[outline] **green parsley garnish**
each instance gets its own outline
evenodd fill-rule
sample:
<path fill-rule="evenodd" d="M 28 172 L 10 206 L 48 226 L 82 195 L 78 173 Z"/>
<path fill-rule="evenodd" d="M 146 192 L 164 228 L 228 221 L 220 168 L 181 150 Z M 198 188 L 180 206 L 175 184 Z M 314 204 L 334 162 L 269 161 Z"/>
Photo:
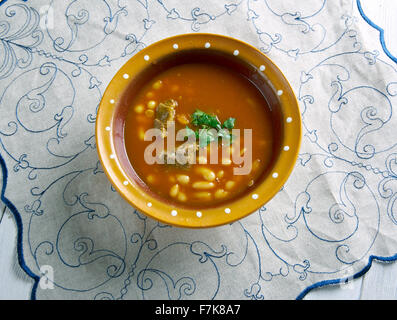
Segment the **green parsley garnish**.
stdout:
<path fill-rule="evenodd" d="M 196 126 L 201 126 L 207 128 L 207 127 L 216 129 L 220 129 L 221 128 L 221 124 L 217 117 L 212 115 L 210 115 L 202 111 L 197 109 L 192 115 L 192 124 Z"/>
<path fill-rule="evenodd" d="M 234 128 L 235 121 L 236 119 L 231 117 L 225 121 L 222 126 L 222 127 L 230 130 Z"/>
<path fill-rule="evenodd" d="M 191 115 L 192 119 L 191 123 L 195 126 L 199 128 L 195 131 L 186 126 L 186 138 L 194 134 L 196 135 L 196 139 L 200 140 L 200 147 L 204 147 L 212 142 L 216 141 L 220 138 L 226 140 L 226 143 L 231 144 L 233 140 L 233 135 L 228 131 L 234 128 L 236 119 L 231 117 L 229 118 L 222 124 L 216 116 L 208 114 L 198 109 Z M 217 131 L 214 134 L 214 128 Z"/>

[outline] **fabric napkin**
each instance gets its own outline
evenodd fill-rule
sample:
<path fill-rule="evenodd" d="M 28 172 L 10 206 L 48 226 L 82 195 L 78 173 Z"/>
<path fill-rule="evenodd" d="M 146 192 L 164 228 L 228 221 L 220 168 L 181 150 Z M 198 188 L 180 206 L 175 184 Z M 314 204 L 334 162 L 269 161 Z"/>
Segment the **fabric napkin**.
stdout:
<path fill-rule="evenodd" d="M 313 287 L 343 283 L 366 272 L 374 258 L 383 261 L 394 261 L 397 251 L 397 119 L 393 107 L 397 102 L 397 65 L 383 53 L 378 31 L 362 20 L 355 0 L 326 1 L 258 0 L 181 1 L 173 0 L 97 0 L 94 5 L 89 0 L 61 1 L 46 0 L 24 1 L 10 0 L 0 5 L 0 161 L 3 172 L 2 199 L 14 214 L 19 228 L 18 249 L 20 265 L 35 281 L 31 298 L 44 299 L 300 299 Z M 119 68 L 138 51 L 155 41 L 177 34 L 197 32 L 217 33 L 238 38 L 260 49 L 277 64 L 291 83 L 299 102 L 303 124 L 302 148 L 292 175 L 281 191 L 259 211 L 240 221 L 218 228 L 195 230 L 171 227 L 148 218 L 127 204 L 112 187 L 99 164 L 94 134 L 97 107 L 108 83 Z"/>

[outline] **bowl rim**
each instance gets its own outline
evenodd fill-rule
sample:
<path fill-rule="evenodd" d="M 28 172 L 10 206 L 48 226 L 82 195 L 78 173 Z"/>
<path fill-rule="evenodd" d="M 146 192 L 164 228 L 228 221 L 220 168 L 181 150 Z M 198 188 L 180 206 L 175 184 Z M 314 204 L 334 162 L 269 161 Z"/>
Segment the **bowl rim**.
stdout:
<path fill-rule="evenodd" d="M 302 132 L 301 115 L 297 99 L 291 86 L 279 67 L 268 57 L 259 50 L 246 42 L 224 35 L 205 33 L 188 33 L 169 37 L 153 43 L 132 56 L 116 73 L 106 88 L 98 107 L 95 130 L 97 150 L 100 162 L 106 175 L 115 189 L 134 208 L 148 216 L 162 223 L 178 227 L 193 228 L 205 228 L 214 227 L 234 222 L 243 218 L 258 210 L 269 201 L 280 191 L 292 172 L 299 154 Z M 224 204 L 220 204 L 215 207 L 198 209 L 174 206 L 164 202 L 148 193 L 125 173 L 118 160 L 113 141 L 112 129 L 117 102 L 117 98 L 122 94 L 130 79 L 148 66 L 154 60 L 179 50 L 204 49 L 215 50 L 224 52 L 246 61 L 258 68 L 258 72 L 262 72 L 280 100 L 284 125 L 280 154 L 274 165 L 270 174 L 246 194 Z"/>

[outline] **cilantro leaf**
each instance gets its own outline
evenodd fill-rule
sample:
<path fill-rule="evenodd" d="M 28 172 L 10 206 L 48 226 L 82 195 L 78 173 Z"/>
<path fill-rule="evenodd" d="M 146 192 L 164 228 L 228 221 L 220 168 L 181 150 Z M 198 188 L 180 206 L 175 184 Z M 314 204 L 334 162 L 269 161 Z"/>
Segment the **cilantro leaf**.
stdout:
<path fill-rule="evenodd" d="M 203 126 L 212 128 L 219 129 L 221 128 L 221 124 L 219 120 L 218 120 L 216 116 L 208 114 L 198 109 L 196 109 L 196 110 L 192 115 L 192 124 L 196 126 Z"/>
<path fill-rule="evenodd" d="M 216 116 L 208 114 L 205 112 L 198 109 L 191 115 L 191 123 L 195 126 L 200 128 L 195 131 L 186 126 L 186 137 L 190 137 L 191 135 L 195 134 L 197 140 L 199 140 L 199 147 L 205 147 L 212 142 L 217 141 L 221 138 L 223 144 L 231 144 L 235 137 L 228 131 L 234 128 L 236 119 L 231 117 L 229 118 L 222 124 Z"/>
<path fill-rule="evenodd" d="M 234 128 L 235 122 L 236 119 L 231 117 L 229 118 L 223 123 L 222 127 L 230 130 Z"/>

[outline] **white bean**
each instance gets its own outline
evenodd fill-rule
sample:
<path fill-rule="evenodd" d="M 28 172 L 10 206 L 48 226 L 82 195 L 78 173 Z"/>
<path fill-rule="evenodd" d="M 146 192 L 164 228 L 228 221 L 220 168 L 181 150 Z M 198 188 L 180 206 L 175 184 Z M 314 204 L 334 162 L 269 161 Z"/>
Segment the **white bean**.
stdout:
<path fill-rule="evenodd" d="M 227 196 L 228 194 L 228 192 L 222 189 L 218 189 L 215 193 L 214 195 L 216 199 L 221 199 Z"/>
<path fill-rule="evenodd" d="M 204 179 L 208 181 L 214 181 L 216 177 L 215 173 L 211 170 L 207 168 L 203 167 L 199 167 L 195 170 L 200 174 L 201 174 Z"/>
<path fill-rule="evenodd" d="M 212 194 L 209 192 L 196 192 L 195 194 L 194 192 L 194 197 L 201 200 L 210 200 L 212 198 Z"/>
<path fill-rule="evenodd" d="M 141 105 L 137 105 L 134 109 L 135 112 L 139 114 L 141 114 L 144 110 L 144 106 L 140 104 Z"/>
<path fill-rule="evenodd" d="M 225 172 L 223 170 L 219 170 L 221 171 L 218 171 L 217 176 L 219 179 L 223 178 Z"/>
<path fill-rule="evenodd" d="M 162 82 L 163 81 L 159 80 L 155 82 L 152 87 L 157 90 L 158 88 L 159 90 L 162 86 Z"/>
<path fill-rule="evenodd" d="M 190 177 L 187 175 L 177 175 L 177 181 L 182 184 L 185 185 L 189 184 L 190 180 Z"/>
<path fill-rule="evenodd" d="M 215 186 L 213 182 L 203 181 L 197 181 L 199 182 L 194 182 L 192 186 L 194 189 L 198 189 L 202 190 L 211 189 Z"/>
<path fill-rule="evenodd" d="M 150 109 L 149 109 L 145 111 L 145 115 L 149 118 L 155 117 L 154 116 L 154 111 Z"/>
<path fill-rule="evenodd" d="M 228 191 L 229 190 L 233 189 L 236 183 L 234 182 L 236 181 L 230 181 L 232 180 L 228 181 L 227 181 L 225 185 L 225 187 Z"/>
<path fill-rule="evenodd" d="M 169 193 L 171 197 L 176 197 L 178 195 L 179 191 L 179 186 L 180 185 L 176 184 L 172 186 Z"/>
<path fill-rule="evenodd" d="M 157 104 L 156 101 L 152 100 L 150 100 L 147 104 L 148 108 L 153 109 L 155 108 Z"/>
<path fill-rule="evenodd" d="M 181 192 L 179 192 L 177 198 L 179 201 L 184 202 L 187 200 L 187 197 L 185 193 Z"/>

